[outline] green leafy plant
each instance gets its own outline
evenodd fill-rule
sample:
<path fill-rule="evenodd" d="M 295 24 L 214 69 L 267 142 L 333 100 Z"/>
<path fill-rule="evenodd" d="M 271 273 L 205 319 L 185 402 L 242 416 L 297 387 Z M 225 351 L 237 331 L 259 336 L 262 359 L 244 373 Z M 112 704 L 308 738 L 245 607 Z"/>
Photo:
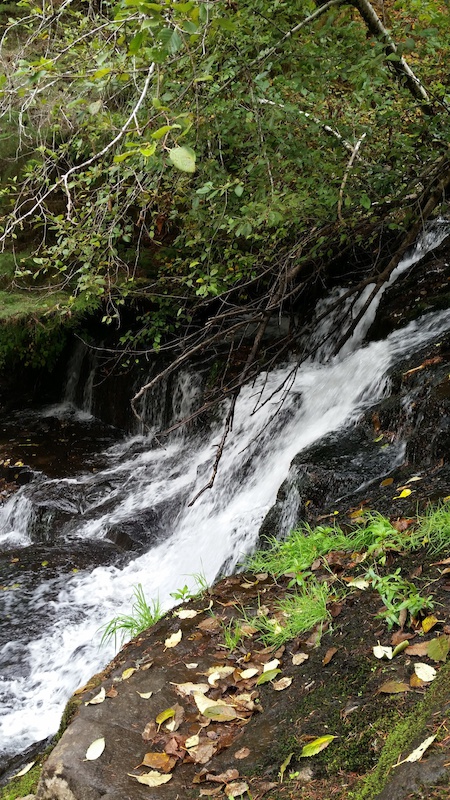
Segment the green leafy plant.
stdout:
<path fill-rule="evenodd" d="M 240 620 L 231 620 L 229 623 L 221 625 L 223 639 L 226 649 L 232 652 L 236 649 L 243 637 L 242 624 Z"/>
<path fill-rule="evenodd" d="M 413 620 L 423 611 L 431 611 L 434 607 L 432 596 L 425 597 L 420 594 L 417 587 L 411 582 L 401 577 L 401 569 L 397 568 L 394 573 L 380 576 L 373 567 L 368 569 L 364 576 L 371 584 L 372 588 L 378 592 L 385 608 L 377 614 L 378 618 L 383 619 L 387 624 L 390 630 L 394 624 L 400 625 L 401 614 L 405 610 Z"/>
<path fill-rule="evenodd" d="M 251 621 L 260 632 L 261 637 L 267 645 L 279 646 L 289 640 L 317 626 L 321 626 L 332 617 L 326 607 L 331 592 L 327 583 L 319 583 L 313 577 L 307 584 L 292 595 L 288 595 L 277 603 L 273 616 L 263 615 L 257 616 Z"/>
<path fill-rule="evenodd" d="M 101 644 L 109 643 L 113 638 L 116 645 L 118 640 L 121 645 L 128 639 L 132 638 L 153 625 L 161 618 L 163 613 L 160 605 L 159 600 L 151 600 L 149 605 L 146 599 L 142 585 L 138 584 L 133 590 L 134 601 L 130 615 L 119 615 L 106 624 L 104 627 L 101 639 Z"/>

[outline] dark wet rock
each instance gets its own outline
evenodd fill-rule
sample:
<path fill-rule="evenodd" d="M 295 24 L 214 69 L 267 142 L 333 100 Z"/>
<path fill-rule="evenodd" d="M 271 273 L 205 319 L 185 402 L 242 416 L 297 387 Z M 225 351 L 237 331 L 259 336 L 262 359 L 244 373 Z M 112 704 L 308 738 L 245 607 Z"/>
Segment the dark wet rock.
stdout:
<path fill-rule="evenodd" d="M 275 505 L 269 511 L 261 528 L 261 537 L 286 534 L 300 519 L 313 523 L 321 516 L 331 520 L 335 511 L 341 514 L 351 513 L 359 509 L 375 509 L 392 517 L 415 513 L 429 502 L 435 502 L 450 494 L 450 339 L 447 335 L 400 364 L 390 376 L 392 394 L 372 407 L 354 424 L 329 435 L 294 458 L 287 478 L 280 488 Z M 397 489 L 412 478 L 421 478 L 411 483 L 411 496 L 399 499 Z"/>
<path fill-rule="evenodd" d="M 447 774 L 446 761 L 449 754 L 443 754 L 435 756 L 431 756 L 422 762 L 416 762 L 403 764 L 392 771 L 392 774 L 384 790 L 376 796 L 375 800 L 406 800 L 406 798 L 427 797 L 423 793 L 427 788 L 438 783 L 441 778 Z"/>

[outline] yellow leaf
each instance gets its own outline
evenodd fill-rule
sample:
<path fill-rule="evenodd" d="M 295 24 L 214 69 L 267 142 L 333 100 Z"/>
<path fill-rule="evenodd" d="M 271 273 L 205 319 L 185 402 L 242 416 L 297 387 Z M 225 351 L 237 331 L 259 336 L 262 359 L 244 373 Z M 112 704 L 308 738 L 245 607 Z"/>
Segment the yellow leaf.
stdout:
<path fill-rule="evenodd" d="M 137 669 L 130 667 L 132 668 L 128 668 L 122 672 L 122 679 L 123 681 L 128 680 L 131 676 L 136 670 Z"/>
<path fill-rule="evenodd" d="M 180 628 L 177 632 L 168 637 L 165 641 L 165 648 L 172 648 L 178 645 L 182 638 L 182 632 Z"/>
<path fill-rule="evenodd" d="M 300 757 L 309 757 L 313 756 L 317 754 L 327 747 L 336 737 L 332 735 L 326 735 L 318 738 L 303 747 Z"/>
<path fill-rule="evenodd" d="M 400 492 L 401 493 L 393 498 L 394 499 L 401 499 L 409 496 L 412 492 L 412 490 L 407 488 L 405 488 Z"/>
<path fill-rule="evenodd" d="M 156 718 L 156 723 L 159 725 L 163 724 L 165 721 L 175 716 L 175 710 L 172 708 L 168 708 L 158 714 Z"/>
<path fill-rule="evenodd" d="M 422 629 L 424 633 L 428 633 L 438 622 L 438 619 L 433 615 L 428 615 L 422 622 Z"/>
<path fill-rule="evenodd" d="M 156 787 L 166 783 L 170 781 L 172 777 L 172 774 L 164 775 L 154 770 L 151 771 L 140 776 L 135 776 L 130 773 L 126 773 L 131 777 L 138 781 L 140 783 L 146 785 L 150 787 Z"/>

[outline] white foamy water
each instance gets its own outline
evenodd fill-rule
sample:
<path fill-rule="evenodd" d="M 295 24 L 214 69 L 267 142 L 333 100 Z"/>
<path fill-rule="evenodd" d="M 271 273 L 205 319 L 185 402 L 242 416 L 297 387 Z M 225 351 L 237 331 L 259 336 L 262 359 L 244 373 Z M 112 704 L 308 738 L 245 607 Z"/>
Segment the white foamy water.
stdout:
<path fill-rule="evenodd" d="M 254 385 L 244 387 L 237 404 L 233 429 L 227 443 L 213 489 L 202 495 L 192 508 L 187 504 L 208 479 L 221 433 L 220 425 L 203 438 L 174 437 L 165 448 L 150 449 L 149 440 L 137 436 L 108 450 L 106 467 L 96 473 L 88 472 L 75 478 L 38 484 L 40 493 L 46 487 L 53 498 L 68 496 L 78 511 L 61 529 L 67 541 L 103 540 L 110 529 L 155 509 L 162 523 L 149 550 L 123 566 L 99 566 L 92 570 L 53 576 L 37 586 L 24 585 L 2 594 L 5 616 L 18 617 L 10 639 L 0 650 L 1 662 L 6 665 L 0 683 L 0 752 L 16 752 L 56 731 L 64 705 L 71 693 L 112 658 L 112 649 L 100 648 L 99 627 L 117 614 L 130 612 L 132 587 L 141 582 L 147 598 L 158 598 L 165 609 L 174 603 L 170 593 L 186 584 L 196 586 L 192 576 L 200 572 L 211 583 L 225 564 L 228 572 L 256 545 L 259 526 L 273 503 L 295 455 L 321 437 L 350 423 L 388 391 L 387 373 L 391 365 L 450 328 L 450 311 L 428 315 L 382 341 L 360 347 L 326 364 L 306 363 L 293 375 L 291 364 L 260 376 Z M 26 544 L 36 488 L 29 484 L 0 510 L 0 530 L 9 543 L 16 537 L 16 545 Z M 193 400 L 185 377 L 179 382 L 177 403 L 185 411 Z"/>

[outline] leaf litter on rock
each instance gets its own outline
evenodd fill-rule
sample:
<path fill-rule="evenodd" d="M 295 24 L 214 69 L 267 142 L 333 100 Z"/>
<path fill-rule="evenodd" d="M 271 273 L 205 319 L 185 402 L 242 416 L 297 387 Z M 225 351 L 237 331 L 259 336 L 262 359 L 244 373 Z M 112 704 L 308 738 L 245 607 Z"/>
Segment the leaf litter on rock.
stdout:
<path fill-rule="evenodd" d="M 168 782 L 173 778 L 172 774 L 162 774 L 154 770 L 139 776 L 136 776 L 130 773 L 127 773 L 128 776 L 134 779 L 138 782 L 147 786 L 152 787 L 157 787 L 164 784 Z"/>
<path fill-rule="evenodd" d="M 93 761 L 98 759 L 102 754 L 105 748 L 105 737 L 100 737 L 92 742 L 88 748 L 85 755 L 85 761 Z"/>

